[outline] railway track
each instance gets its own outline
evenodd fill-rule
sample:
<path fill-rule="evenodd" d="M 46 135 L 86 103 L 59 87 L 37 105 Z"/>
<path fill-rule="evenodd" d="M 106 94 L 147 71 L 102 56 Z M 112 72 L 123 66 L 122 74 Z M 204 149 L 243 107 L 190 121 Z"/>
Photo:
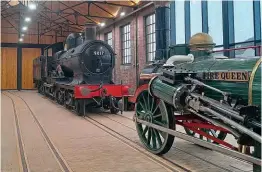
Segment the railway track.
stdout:
<path fill-rule="evenodd" d="M 101 129 L 108 133 L 122 142 L 126 144 L 134 149 L 139 152 L 146 156 L 152 160 L 167 168 L 172 171 L 178 171 L 191 172 L 191 170 L 163 157 L 157 157 L 148 152 L 147 152 L 136 142 L 135 142 L 129 138 L 105 125 L 98 121 L 90 117 L 83 117 L 84 119 L 100 128 Z"/>
<path fill-rule="evenodd" d="M 134 142 L 130 139 L 118 132 L 113 130 L 94 119 L 90 117 L 83 117 L 83 119 L 101 129 L 105 132 L 109 134 L 113 137 L 137 151 L 150 160 L 160 165 L 169 171 L 176 172 L 191 172 L 191 170 L 190 170 L 162 157 L 157 156 L 147 151 L 141 146 L 137 143 Z M 26 105 L 26 106 L 30 111 L 32 116 L 33 116 L 40 128 L 42 128 L 43 135 L 47 136 L 46 140 L 50 140 L 50 139 L 45 132 L 43 128 L 39 122 L 31 109 L 25 100 L 20 96 L 16 94 L 9 92 L 8 93 L 10 94 L 17 97 L 23 101 Z M 53 100 L 44 97 L 41 98 L 47 99 L 51 102 L 57 105 L 59 105 Z M 53 143 L 48 143 L 51 144 L 50 147 L 54 147 Z M 67 169 L 63 169 L 63 171 L 68 172 Z M 71 110 L 67 109 L 65 109 L 71 112 L 73 112 Z M 61 164 L 62 168 L 63 167 L 65 166 Z M 27 171 L 22 171 L 25 172 L 29 172 Z M 10 97 L 11 99 L 11 96 L 7 96 Z M 53 148 L 52 151 L 54 151 Z"/>
<path fill-rule="evenodd" d="M 172 148 L 178 150 L 176 151 L 182 152 L 186 154 L 190 155 L 198 159 L 214 166 L 220 168 L 220 169 L 226 171 L 231 172 L 233 171 L 226 168 L 220 166 L 212 162 L 200 157 L 193 154 L 180 148 L 177 145 L 176 147 L 172 146 Z M 136 131 L 137 130 L 133 128 L 128 126 L 127 125 L 122 123 L 122 122 L 115 120 L 111 118 L 107 115 L 101 114 L 100 112 L 100 114 L 109 119 L 112 121 L 116 122 L 117 123 L 134 131 L 135 133 Z M 117 114 L 115 115 L 125 119 L 129 121 L 133 121 L 133 120 L 125 116 L 124 116 Z M 161 157 L 164 159 L 176 165 L 176 163 L 175 163 L 171 160 L 165 157 Z M 131 141 L 134 142 L 137 144 L 138 144 L 140 143 L 134 140 Z M 129 139 L 131 140 L 130 137 Z M 189 168 L 188 170 L 190 171 Z M 203 149 L 205 149 L 204 147 Z"/>
<path fill-rule="evenodd" d="M 110 126 L 103 124 L 103 122 L 97 120 L 89 116 L 85 117 L 83 117 L 87 122 L 91 123 L 109 134 L 120 141 L 146 156 L 150 159 L 163 166 L 171 171 L 183 171 L 190 172 L 191 170 L 192 169 L 183 166 L 166 157 L 162 156 L 156 156 L 146 151 L 141 145 L 142 144 L 137 141 L 126 136 L 120 132 L 113 129 Z M 222 170 L 223 171 L 227 171 L 231 172 L 236 170 L 231 170 L 220 166 L 212 162 L 200 157 L 195 155 L 176 146 L 177 147 L 172 147 L 174 148 L 178 151 L 183 152 L 183 153 L 194 157 L 198 159 L 216 167 Z M 98 114 L 102 115 L 115 123 L 117 123 L 125 127 L 134 132 L 136 132 L 137 131 L 133 128 L 117 120 L 113 119 L 110 117 L 108 117 L 112 115 L 105 115 L 101 113 Z M 133 120 L 129 118 L 121 115 L 115 115 L 130 121 L 132 121 Z M 58 105 L 55 101 L 41 96 L 42 98 L 47 99 L 53 103 L 57 105 Z M 235 171 L 244 171 L 246 170 L 241 170 L 239 169 Z M 67 109 L 71 112 L 73 112 L 71 110 Z"/>
<path fill-rule="evenodd" d="M 66 172 L 72 172 L 72 171 L 65 160 L 64 159 L 59 151 L 52 142 L 50 138 L 45 131 L 43 127 L 39 122 L 34 113 L 30 107 L 24 99 L 22 98 L 21 97 L 9 92 L 5 92 L 2 94 L 9 98 L 12 102 L 15 118 L 15 124 L 18 140 L 20 157 L 21 159 L 22 171 L 24 172 L 28 172 L 32 171 L 29 164 L 23 142 L 24 142 L 21 133 L 21 129 L 19 121 L 19 119 L 16 106 L 20 103 L 24 108 L 29 110 L 30 114 L 33 118 L 40 131 L 50 150 L 54 156 L 56 160 L 56 161 L 60 167 L 61 171 Z M 23 102 L 20 102 L 16 99 L 19 99 Z"/>

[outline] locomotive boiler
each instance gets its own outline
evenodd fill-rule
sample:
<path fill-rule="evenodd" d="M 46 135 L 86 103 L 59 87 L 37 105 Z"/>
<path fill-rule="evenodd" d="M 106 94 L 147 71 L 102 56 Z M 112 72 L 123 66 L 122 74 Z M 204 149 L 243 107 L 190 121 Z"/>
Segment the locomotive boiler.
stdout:
<path fill-rule="evenodd" d="M 261 65 L 262 57 L 242 58 L 229 58 L 222 56 L 217 56 L 210 53 L 214 45 L 212 38 L 208 34 L 200 33 L 193 36 L 184 52 L 178 47 L 179 54 L 172 55 L 169 59 L 155 62 L 144 69 L 140 76 L 140 85 L 137 89 L 135 95 L 130 100 L 136 104 L 134 119 L 139 137 L 146 149 L 155 154 L 163 154 L 168 152 L 172 146 L 175 136 L 226 154 L 234 157 L 241 158 L 254 164 L 253 171 L 261 171 Z M 236 140 L 238 147 L 226 141 L 227 134 L 233 135 Z M 187 135 L 175 131 L 176 125 L 180 125 L 185 128 Z"/>
<path fill-rule="evenodd" d="M 81 33 L 72 33 L 67 37 L 66 42 L 67 50 L 61 50 L 51 55 L 53 56 L 40 56 L 34 60 L 34 78 L 35 84 L 39 91 L 39 92 L 52 97 L 59 103 L 75 109 L 79 115 L 84 115 L 86 108 L 101 107 L 105 109 L 110 109 L 111 113 L 117 113 L 121 108 L 121 99 L 128 94 L 129 86 L 116 84 L 112 81 L 112 73 L 115 63 L 115 54 L 112 48 L 105 42 L 100 40 L 96 40 L 96 25 L 88 25 L 83 37 Z"/>

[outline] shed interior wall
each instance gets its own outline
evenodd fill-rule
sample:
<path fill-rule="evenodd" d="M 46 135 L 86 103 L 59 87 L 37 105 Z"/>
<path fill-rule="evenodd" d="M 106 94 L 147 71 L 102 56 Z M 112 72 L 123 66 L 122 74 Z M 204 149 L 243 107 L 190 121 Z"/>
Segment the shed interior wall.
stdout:
<path fill-rule="evenodd" d="M 115 83 L 119 83 L 122 81 L 123 84 L 129 84 L 132 88 L 133 93 L 136 88 L 136 82 L 138 76 L 136 76 L 136 70 L 138 70 L 138 75 L 146 64 L 146 51 L 145 28 L 145 17 L 153 13 L 154 13 L 155 9 L 153 5 L 152 5 L 142 10 L 137 13 L 137 29 L 136 26 L 136 14 L 130 16 L 110 26 L 103 29 L 99 32 L 97 37 L 101 40 L 105 40 L 104 34 L 112 31 L 113 43 L 113 47 L 115 51 L 116 55 L 116 62 L 114 71 L 114 75 L 113 79 Z M 121 39 L 120 35 L 121 27 L 129 23 L 130 23 L 131 33 L 130 31 L 131 40 L 130 38 L 131 44 L 131 64 L 122 64 L 122 54 Z M 138 46 L 136 50 L 136 29 L 137 31 L 137 38 Z M 137 62 L 136 60 L 136 52 L 137 50 Z M 136 68 L 136 62 L 138 66 Z"/>
<path fill-rule="evenodd" d="M 33 24 L 33 25 L 29 30 L 24 33 L 25 35 L 23 38 L 23 43 L 40 44 L 52 44 L 56 42 L 55 34 L 54 31 L 50 31 L 41 35 L 38 38 L 38 33 L 37 24 Z M 9 23 L 6 19 L 2 19 L 4 20 L 1 20 L 1 42 L 4 43 L 17 43 L 19 38 L 18 33 L 18 28 L 16 28 Z M 65 40 L 66 38 L 66 34 L 62 36 L 58 35 L 57 38 L 57 42 L 61 42 Z M 42 33 L 40 32 L 39 32 L 40 34 Z"/>

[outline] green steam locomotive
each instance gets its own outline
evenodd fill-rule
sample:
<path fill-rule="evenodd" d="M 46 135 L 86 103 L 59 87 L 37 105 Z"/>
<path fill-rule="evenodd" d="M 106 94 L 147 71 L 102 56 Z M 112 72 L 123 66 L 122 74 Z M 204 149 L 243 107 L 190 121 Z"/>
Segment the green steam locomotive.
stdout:
<path fill-rule="evenodd" d="M 261 171 L 261 65 L 262 57 L 242 58 L 229 58 L 222 56 L 216 56 L 211 54 L 214 44 L 212 39 L 208 34 L 200 33 L 193 36 L 190 41 L 189 49 L 184 48 L 185 51 L 178 51 L 166 61 L 159 61 L 146 67 L 142 72 L 140 76 L 140 85 L 137 89 L 135 95 L 132 100 L 135 104 L 135 114 L 134 118 L 140 140 L 148 151 L 158 155 L 166 153 L 170 150 L 175 136 L 226 154 L 235 157 L 241 158 L 254 164 L 254 171 Z M 227 134 L 231 134 L 235 137 L 239 147 L 235 147 L 226 141 Z M 175 130 L 177 124 L 183 126 L 187 135 Z M 254 149 L 253 153 L 250 148 Z"/>

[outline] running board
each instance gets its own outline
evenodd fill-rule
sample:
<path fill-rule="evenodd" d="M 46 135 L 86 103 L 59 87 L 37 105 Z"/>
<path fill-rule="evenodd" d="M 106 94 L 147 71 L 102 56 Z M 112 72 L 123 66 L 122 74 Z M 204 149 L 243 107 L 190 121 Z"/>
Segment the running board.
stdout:
<path fill-rule="evenodd" d="M 157 125 L 148 122 L 143 120 L 141 120 L 136 117 L 134 117 L 134 121 L 145 125 L 169 134 L 182 139 L 199 145 L 224 154 L 227 155 L 241 159 L 252 163 L 257 165 L 261 165 L 262 161 L 260 159 L 244 154 L 241 153 L 224 147 L 207 142 L 197 138 L 195 138 L 186 134 L 173 130 Z"/>

